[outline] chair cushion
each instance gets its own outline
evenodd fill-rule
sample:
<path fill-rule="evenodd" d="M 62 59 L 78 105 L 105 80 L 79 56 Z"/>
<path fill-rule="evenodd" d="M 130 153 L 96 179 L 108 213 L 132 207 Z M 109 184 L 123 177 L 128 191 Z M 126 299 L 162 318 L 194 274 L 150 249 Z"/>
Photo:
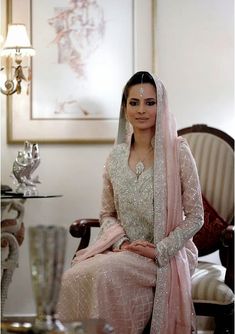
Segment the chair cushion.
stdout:
<path fill-rule="evenodd" d="M 199 261 L 198 266 L 195 271 L 192 277 L 192 294 L 193 302 L 202 303 L 209 303 L 225 305 L 232 303 L 234 300 L 234 294 L 232 290 L 224 283 L 226 269 L 222 265 L 206 262 Z"/>
<path fill-rule="evenodd" d="M 207 255 L 217 250 L 220 246 L 221 236 L 222 232 L 228 225 L 219 215 L 210 204 L 204 196 L 202 196 L 204 209 L 204 224 L 200 230 L 194 236 L 193 240 L 197 247 L 199 251 L 199 256 Z"/>

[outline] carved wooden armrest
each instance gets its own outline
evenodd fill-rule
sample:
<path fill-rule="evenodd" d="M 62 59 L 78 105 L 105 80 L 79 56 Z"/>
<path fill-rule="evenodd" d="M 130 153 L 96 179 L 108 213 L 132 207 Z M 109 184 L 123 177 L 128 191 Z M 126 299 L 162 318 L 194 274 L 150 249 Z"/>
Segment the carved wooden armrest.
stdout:
<path fill-rule="evenodd" d="M 234 235 L 235 227 L 232 225 L 230 225 L 223 231 L 221 239 L 222 243 L 222 246 L 220 250 L 220 255 L 222 264 L 226 267 L 225 283 L 234 291 Z"/>
<path fill-rule="evenodd" d="M 86 218 L 84 219 L 78 219 L 73 222 L 70 226 L 70 228 L 69 230 L 71 235 L 76 238 L 81 238 L 80 244 L 79 245 L 77 249 L 78 250 L 85 248 L 88 246 L 90 240 L 91 228 L 92 227 L 100 227 L 99 221 L 98 219 Z"/>

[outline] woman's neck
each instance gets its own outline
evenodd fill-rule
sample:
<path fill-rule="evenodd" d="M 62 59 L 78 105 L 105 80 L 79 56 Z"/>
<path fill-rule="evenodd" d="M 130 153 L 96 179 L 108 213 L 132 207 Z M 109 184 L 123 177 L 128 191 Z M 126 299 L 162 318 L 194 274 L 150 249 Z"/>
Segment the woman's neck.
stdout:
<path fill-rule="evenodd" d="M 154 131 L 136 131 L 138 132 L 134 132 L 134 143 L 135 149 L 144 150 L 150 148 L 151 144 L 151 141 L 154 135 Z"/>

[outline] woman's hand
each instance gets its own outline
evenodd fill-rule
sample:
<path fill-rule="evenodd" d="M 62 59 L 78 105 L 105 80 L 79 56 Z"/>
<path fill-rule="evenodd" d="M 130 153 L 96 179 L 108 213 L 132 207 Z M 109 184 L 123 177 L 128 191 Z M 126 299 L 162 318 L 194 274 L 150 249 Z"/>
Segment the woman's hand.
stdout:
<path fill-rule="evenodd" d="M 155 245 L 146 241 L 142 240 L 138 240 L 131 243 L 129 242 L 124 242 L 121 247 L 120 251 L 126 251 L 124 250 L 130 251 L 135 253 L 146 257 L 151 259 L 155 259 L 156 255 L 155 249 Z"/>

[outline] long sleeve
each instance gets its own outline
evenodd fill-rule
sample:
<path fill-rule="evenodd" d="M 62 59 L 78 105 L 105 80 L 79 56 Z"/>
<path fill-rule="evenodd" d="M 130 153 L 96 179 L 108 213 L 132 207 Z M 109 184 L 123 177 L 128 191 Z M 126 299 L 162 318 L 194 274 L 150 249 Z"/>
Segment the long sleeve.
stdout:
<path fill-rule="evenodd" d="M 202 226 L 204 221 L 204 214 L 199 179 L 195 162 L 191 152 L 188 146 L 184 141 L 180 145 L 179 159 L 182 194 L 182 203 L 184 214 L 184 218 L 174 231 L 173 231 L 156 245 L 157 259 L 159 266 L 163 266 L 166 265 L 171 257 L 176 255 L 179 250 L 185 245 L 187 241 L 193 237 Z"/>
<path fill-rule="evenodd" d="M 100 225 L 101 227 L 100 232 L 98 237 L 102 234 L 104 230 L 111 226 L 115 224 L 120 224 L 117 218 L 117 214 L 115 206 L 114 199 L 113 189 L 108 172 L 107 163 L 108 165 L 108 159 L 105 166 L 104 165 L 103 182 L 103 187 L 101 204 L 100 219 Z M 114 244 L 112 248 L 119 248 L 122 243 L 127 240 L 129 240 L 127 236 L 124 236 Z"/>

